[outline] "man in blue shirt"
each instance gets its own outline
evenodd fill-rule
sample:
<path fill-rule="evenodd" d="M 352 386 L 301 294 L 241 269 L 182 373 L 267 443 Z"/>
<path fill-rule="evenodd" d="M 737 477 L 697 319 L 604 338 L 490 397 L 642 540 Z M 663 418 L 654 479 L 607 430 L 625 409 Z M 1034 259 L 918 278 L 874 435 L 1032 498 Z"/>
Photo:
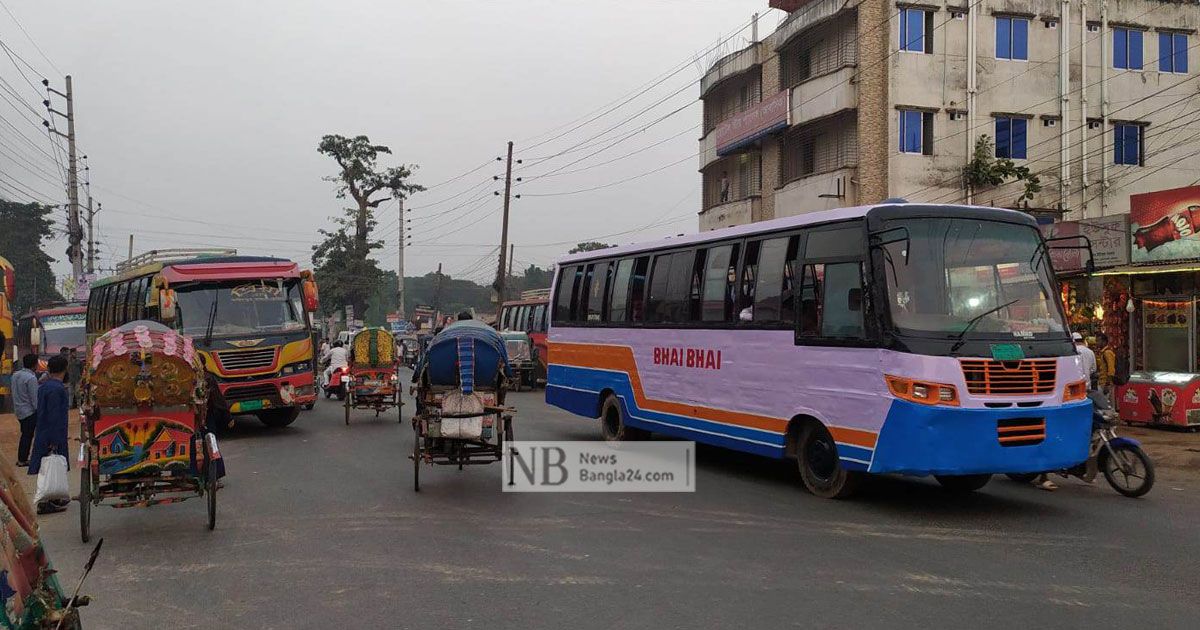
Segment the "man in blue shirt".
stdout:
<path fill-rule="evenodd" d="M 25 354 L 22 360 L 22 368 L 12 375 L 11 384 L 14 412 L 19 421 L 20 435 L 17 458 L 17 466 L 28 466 L 30 449 L 33 440 L 37 416 L 38 386 L 38 378 L 35 371 L 38 361 L 37 354 Z"/>
<path fill-rule="evenodd" d="M 58 354 L 48 361 L 48 378 L 38 387 L 37 404 L 36 429 L 32 457 L 28 469 L 29 475 L 36 475 L 40 470 L 42 458 L 52 453 L 57 453 L 67 459 L 69 468 L 68 445 L 68 414 L 70 407 L 69 395 L 64 384 L 67 368 L 67 357 Z M 54 502 L 38 506 L 39 513 L 57 512 L 65 510 L 70 501 Z"/>

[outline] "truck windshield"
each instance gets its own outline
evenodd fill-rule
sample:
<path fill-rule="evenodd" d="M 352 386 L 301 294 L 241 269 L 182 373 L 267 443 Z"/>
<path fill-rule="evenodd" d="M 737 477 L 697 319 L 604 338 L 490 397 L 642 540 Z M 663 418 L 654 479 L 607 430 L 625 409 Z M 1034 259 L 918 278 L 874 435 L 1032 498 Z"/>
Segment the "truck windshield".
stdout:
<path fill-rule="evenodd" d="M 41 345 L 43 354 L 57 354 L 63 348 L 83 348 L 86 343 L 85 325 L 87 316 L 84 312 L 75 314 L 47 315 L 38 317 L 38 321 L 42 329 L 43 336 Z"/>
<path fill-rule="evenodd" d="M 304 328 L 298 280 L 261 279 L 230 281 L 215 283 L 199 283 L 177 288 L 178 324 L 185 334 L 201 337 L 208 331 L 210 315 L 214 315 L 213 304 L 216 300 L 216 308 L 211 331 L 214 336 L 248 334 L 259 332 L 284 332 L 300 330 Z"/>
<path fill-rule="evenodd" d="M 1018 224 L 963 218 L 914 218 L 889 221 L 887 240 L 898 240 L 884 246 L 884 274 L 886 278 L 892 322 L 900 334 L 949 337 L 961 336 L 975 318 L 980 318 L 968 331 L 973 336 L 996 338 L 1062 338 L 1067 330 L 1055 299 L 1051 271 L 1045 249 L 1040 247 L 1040 234 L 1032 227 Z"/>

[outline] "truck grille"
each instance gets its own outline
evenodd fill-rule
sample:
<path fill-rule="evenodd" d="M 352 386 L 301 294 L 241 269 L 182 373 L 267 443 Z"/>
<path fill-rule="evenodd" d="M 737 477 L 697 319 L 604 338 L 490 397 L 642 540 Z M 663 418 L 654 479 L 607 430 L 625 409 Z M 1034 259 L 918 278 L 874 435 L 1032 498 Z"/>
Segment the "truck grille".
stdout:
<path fill-rule="evenodd" d="M 1001 446 L 1008 447 L 1035 445 L 1045 440 L 1045 418 L 1014 418 L 997 421 L 997 428 L 998 440 Z"/>
<path fill-rule="evenodd" d="M 270 369 L 275 365 L 276 348 L 268 348 L 249 350 L 228 350 L 215 352 L 219 362 L 223 370 L 236 371 Z"/>
<path fill-rule="evenodd" d="M 1030 359 L 1015 361 L 1000 361 L 985 359 L 961 359 L 961 364 L 968 391 L 971 395 L 1024 395 L 1049 394 L 1054 391 L 1056 376 L 1056 359 Z"/>
<path fill-rule="evenodd" d="M 224 397 L 228 403 L 239 402 L 249 400 L 272 399 L 278 395 L 278 391 L 275 385 L 269 384 L 262 384 L 249 386 L 230 388 L 225 392 Z"/>

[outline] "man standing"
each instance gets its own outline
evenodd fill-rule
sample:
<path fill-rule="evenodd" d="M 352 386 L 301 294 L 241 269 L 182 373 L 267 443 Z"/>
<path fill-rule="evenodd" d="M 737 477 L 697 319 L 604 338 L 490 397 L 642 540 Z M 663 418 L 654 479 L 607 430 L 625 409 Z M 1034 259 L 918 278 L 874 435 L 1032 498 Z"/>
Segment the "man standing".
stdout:
<path fill-rule="evenodd" d="M 67 359 L 61 354 L 51 358 L 48 363 L 48 378 L 39 386 L 37 396 L 37 422 L 32 457 L 27 471 L 31 475 L 39 474 L 42 458 L 50 454 L 57 453 L 67 459 L 69 468 L 68 445 L 68 428 L 69 398 L 64 382 L 67 369 Z M 52 513 L 66 510 L 68 502 L 50 502 L 38 506 L 38 513 Z"/>
<path fill-rule="evenodd" d="M 1080 333 L 1076 332 L 1072 335 L 1076 349 L 1083 361 L 1083 366 L 1089 380 L 1089 388 L 1095 386 L 1097 371 L 1097 362 L 1095 353 L 1087 346 L 1085 341 Z"/>
<path fill-rule="evenodd" d="M 68 363 L 66 383 L 70 394 L 70 408 L 76 408 L 80 405 L 79 396 L 81 391 L 82 365 L 76 348 L 72 347 L 69 351 L 67 358 Z"/>
<path fill-rule="evenodd" d="M 13 374 L 11 380 L 11 387 L 15 414 L 18 419 L 20 428 L 20 434 L 17 458 L 17 465 L 23 467 L 29 465 L 29 455 L 34 435 L 37 417 L 38 393 L 38 378 L 35 371 L 38 361 L 37 355 L 31 353 L 25 355 L 22 359 L 22 368 Z"/>
<path fill-rule="evenodd" d="M 1096 337 L 1101 348 L 1096 357 L 1099 386 L 1102 392 L 1111 400 L 1113 395 L 1113 387 L 1115 382 L 1116 368 L 1116 353 L 1110 342 L 1109 338 L 1105 333 L 1101 333 Z"/>

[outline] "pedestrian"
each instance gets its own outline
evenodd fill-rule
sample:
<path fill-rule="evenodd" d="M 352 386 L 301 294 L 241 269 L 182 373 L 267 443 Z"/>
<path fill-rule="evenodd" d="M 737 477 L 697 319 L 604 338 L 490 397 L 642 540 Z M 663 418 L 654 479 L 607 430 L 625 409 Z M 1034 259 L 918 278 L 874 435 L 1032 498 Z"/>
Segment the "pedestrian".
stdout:
<path fill-rule="evenodd" d="M 37 396 L 37 418 L 32 456 L 29 463 L 28 474 L 37 475 L 40 471 L 42 457 L 56 453 L 67 459 L 69 469 L 68 446 L 68 423 L 69 397 L 64 381 L 68 367 L 66 357 L 60 354 L 51 358 L 48 363 L 48 378 L 39 386 Z M 38 513 L 49 513 L 65 511 L 69 501 L 55 501 L 38 506 Z"/>
<path fill-rule="evenodd" d="M 719 199 L 720 203 L 725 203 L 729 201 L 730 195 L 730 184 L 727 171 L 722 171 L 719 181 Z"/>
<path fill-rule="evenodd" d="M 34 436 L 37 417 L 38 391 L 38 377 L 35 371 L 38 363 L 38 355 L 30 353 L 22 357 L 22 368 L 13 374 L 11 378 L 11 384 L 14 412 L 19 422 L 20 432 L 17 459 L 17 466 L 24 467 L 29 465 L 29 455 Z"/>
<path fill-rule="evenodd" d="M 1083 366 L 1088 379 L 1089 388 L 1095 388 L 1097 369 L 1097 361 L 1095 353 L 1088 347 L 1083 337 L 1080 333 L 1076 332 L 1071 334 L 1077 351 L 1083 361 Z"/>
<path fill-rule="evenodd" d="M 1096 357 L 1099 385 L 1102 392 L 1111 400 L 1114 394 L 1114 388 L 1116 372 L 1116 353 L 1106 333 L 1100 333 L 1097 338 L 1100 350 Z"/>
<path fill-rule="evenodd" d="M 72 347 L 69 351 L 67 358 L 68 362 L 67 375 L 66 381 L 70 395 L 70 407 L 73 409 L 78 407 L 80 403 L 79 397 L 81 391 L 82 369 L 82 365 L 76 348 Z"/>

